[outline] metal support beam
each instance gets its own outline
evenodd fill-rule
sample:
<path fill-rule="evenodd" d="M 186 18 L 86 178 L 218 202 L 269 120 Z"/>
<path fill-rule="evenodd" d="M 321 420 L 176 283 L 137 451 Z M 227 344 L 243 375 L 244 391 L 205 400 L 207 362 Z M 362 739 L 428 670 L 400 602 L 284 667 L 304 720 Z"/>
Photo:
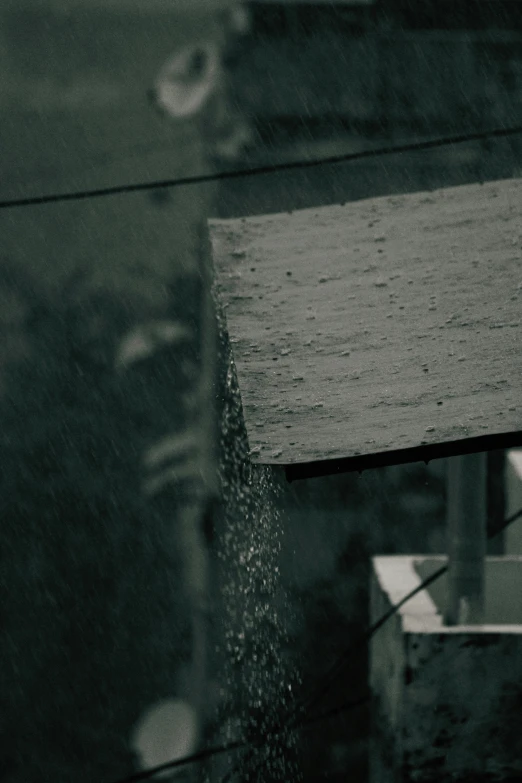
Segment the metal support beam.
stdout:
<path fill-rule="evenodd" d="M 449 557 L 448 580 L 449 591 L 446 621 L 447 625 L 468 624 L 482 624 L 484 620 L 484 575 L 487 534 L 487 453 L 480 453 L 454 457 L 448 460 L 447 495 L 448 553 Z"/>

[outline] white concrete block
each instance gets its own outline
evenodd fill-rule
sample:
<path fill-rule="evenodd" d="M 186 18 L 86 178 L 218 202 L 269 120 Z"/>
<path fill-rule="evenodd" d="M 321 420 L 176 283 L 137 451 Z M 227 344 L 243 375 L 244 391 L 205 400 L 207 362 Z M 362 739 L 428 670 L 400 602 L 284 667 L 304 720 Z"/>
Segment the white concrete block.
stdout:
<path fill-rule="evenodd" d="M 445 626 L 443 621 L 446 587 L 445 576 L 407 602 L 373 637 L 370 653 L 370 680 L 373 702 L 373 722 L 370 752 L 371 783 L 429 783 L 442 780 L 506 781 L 522 774 L 522 735 L 520 728 L 522 709 L 522 557 L 488 557 L 486 563 L 486 623 L 481 626 Z M 374 557 L 371 596 L 371 617 L 373 623 L 446 562 L 444 557 L 412 556 Z"/>

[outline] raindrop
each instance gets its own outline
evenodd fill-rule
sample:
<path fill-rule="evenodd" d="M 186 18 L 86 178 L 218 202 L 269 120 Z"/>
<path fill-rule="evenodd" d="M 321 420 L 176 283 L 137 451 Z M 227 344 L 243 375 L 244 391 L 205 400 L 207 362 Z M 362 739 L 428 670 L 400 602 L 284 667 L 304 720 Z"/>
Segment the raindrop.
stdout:
<path fill-rule="evenodd" d="M 241 402 L 233 368 L 227 373 L 227 395 L 221 421 L 222 455 L 220 468 L 224 505 L 227 509 L 223 532 L 218 541 L 218 557 L 223 566 L 223 634 L 221 670 L 224 684 L 230 697 L 239 704 L 237 733 L 244 736 L 260 718 L 259 712 L 252 716 L 253 705 L 257 702 L 263 718 L 257 732 L 266 736 L 277 725 L 278 715 L 286 708 L 289 683 L 297 684 L 301 680 L 293 664 L 285 662 L 284 651 L 288 648 L 285 601 L 275 601 L 276 594 L 285 593 L 277 571 L 282 539 L 282 524 L 272 472 L 260 466 L 252 467 L 247 459 L 248 447 L 241 423 Z M 285 763 L 281 750 L 273 749 L 271 759 L 283 768 Z M 252 524 L 244 525 L 245 518 Z"/>

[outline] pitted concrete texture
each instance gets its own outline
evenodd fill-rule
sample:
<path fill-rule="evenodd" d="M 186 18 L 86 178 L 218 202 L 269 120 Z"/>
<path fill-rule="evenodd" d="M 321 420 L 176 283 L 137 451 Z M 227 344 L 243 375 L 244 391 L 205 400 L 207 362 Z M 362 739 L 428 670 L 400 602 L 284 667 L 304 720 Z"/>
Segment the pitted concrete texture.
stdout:
<path fill-rule="evenodd" d="M 426 458 L 427 450 L 454 444 L 455 454 L 469 438 L 522 436 L 519 383 L 521 367 L 518 346 L 520 331 L 520 208 L 522 180 L 514 179 L 355 202 L 344 205 L 210 223 L 219 295 L 226 312 L 253 463 L 289 466 L 345 460 L 357 463 L 362 454 L 393 464 L 395 452 L 419 450 L 409 461 Z"/>
<path fill-rule="evenodd" d="M 522 701 L 522 608 L 516 601 L 517 583 L 522 575 L 522 558 L 487 558 L 486 593 L 503 591 L 505 595 L 489 596 L 490 611 L 484 626 L 444 626 L 440 606 L 444 591 L 423 590 L 403 606 L 373 638 L 371 648 L 371 686 L 373 694 L 373 724 L 370 751 L 371 783 L 405 782 L 426 783 L 442 779 L 451 780 L 506 781 L 522 775 L 520 729 L 520 709 Z M 372 623 L 421 583 L 421 579 L 444 564 L 445 558 L 424 558 L 419 555 L 374 558 L 371 605 Z M 503 612 L 504 624 L 496 619 L 503 604 L 511 604 L 509 613 Z M 506 566 L 511 577 L 503 581 L 499 577 Z"/>

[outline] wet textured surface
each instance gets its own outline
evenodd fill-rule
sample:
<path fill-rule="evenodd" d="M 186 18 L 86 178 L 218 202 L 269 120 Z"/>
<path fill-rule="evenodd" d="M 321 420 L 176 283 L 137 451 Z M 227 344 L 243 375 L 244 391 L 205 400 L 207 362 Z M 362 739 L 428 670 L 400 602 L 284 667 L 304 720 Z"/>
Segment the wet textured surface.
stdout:
<path fill-rule="evenodd" d="M 243 403 L 252 462 L 285 465 L 406 449 L 522 430 L 520 399 L 520 319 L 522 224 L 522 180 L 512 180 L 364 201 L 341 206 L 231 221 L 214 221 L 212 233 L 219 292 L 224 304 Z"/>
<path fill-rule="evenodd" d="M 497 141 L 490 145 L 362 161 L 349 167 L 333 166 L 222 181 L 216 204 L 211 186 L 162 190 L 106 200 L 2 213 L 2 255 L 19 271 L 24 293 L 39 292 L 35 302 L 50 319 L 23 321 L 25 298 L 12 298 L 2 279 L 4 337 L 1 367 L 24 368 L 24 387 L 2 374 L 5 396 L 2 477 L 5 528 L 2 543 L 2 680 L 1 774 L 11 783 L 51 780 L 112 781 L 139 768 L 130 744 L 136 726 L 160 706 L 184 705 L 193 695 L 190 599 L 183 573 L 197 509 L 186 505 L 187 480 L 151 504 L 140 496 L 142 446 L 173 446 L 186 418 L 184 404 L 195 399 L 182 366 L 194 359 L 192 341 L 155 362 L 135 366 L 119 380 L 95 374 L 92 359 L 116 352 L 120 331 L 150 318 L 178 318 L 191 330 L 197 327 L 198 228 L 211 208 L 219 217 L 280 211 L 504 176 L 520 164 L 517 148 Z M 204 717 L 216 726 L 215 744 L 248 731 L 267 737 L 299 695 L 317 691 L 322 676 L 367 624 L 368 554 L 387 552 L 443 551 L 444 464 L 429 463 L 276 486 L 250 468 L 231 374 L 222 423 L 224 511 L 209 551 L 220 567 L 210 617 L 221 646 L 207 651 L 214 679 L 204 683 Z M 207 170 L 197 124 L 174 125 L 153 110 L 145 96 L 161 64 L 185 41 L 206 33 L 202 26 L 171 16 L 183 6 L 202 8 L 203 0 L 164 0 L 170 14 L 148 15 L 164 1 L 151 0 L 142 14 L 75 0 L 77 11 L 49 13 L 35 0 L 6 0 L 14 15 L 0 27 L 2 134 L 2 194 L 4 198 L 197 174 Z M 366 781 L 367 704 L 302 729 L 299 771 L 292 736 L 244 758 L 217 756 L 216 781 L 240 763 L 242 778 L 253 780 L 255 766 L 261 779 Z M 242 90 L 265 118 L 268 93 L 287 111 L 289 94 L 304 107 L 326 83 L 308 46 L 297 45 L 303 68 L 290 81 L 279 44 L 255 59 L 254 80 L 243 79 Z M 335 136 L 318 145 L 308 132 L 313 123 L 297 118 L 301 139 L 280 133 L 289 123 L 274 123 L 270 114 L 257 153 L 259 164 L 352 151 L 384 140 Z M 321 710 L 360 697 L 366 687 L 367 649 L 361 649 L 324 698 Z M 353 72 L 342 63 L 347 55 L 357 61 L 354 42 L 317 39 L 316 48 L 353 97 Z M 488 102 L 495 124 L 510 124 L 488 86 Z M 63 334 L 79 348 L 64 362 Z M 296 81 L 304 71 L 318 85 L 312 92 Z M 321 115 L 320 124 L 332 134 L 331 116 Z M 461 67 L 452 70 L 459 75 L 457 92 L 464 95 Z M 158 750 L 172 754 L 172 736 Z M 331 105 L 338 109 L 337 93 L 330 89 Z M 438 105 L 439 93 L 423 92 Z"/>

